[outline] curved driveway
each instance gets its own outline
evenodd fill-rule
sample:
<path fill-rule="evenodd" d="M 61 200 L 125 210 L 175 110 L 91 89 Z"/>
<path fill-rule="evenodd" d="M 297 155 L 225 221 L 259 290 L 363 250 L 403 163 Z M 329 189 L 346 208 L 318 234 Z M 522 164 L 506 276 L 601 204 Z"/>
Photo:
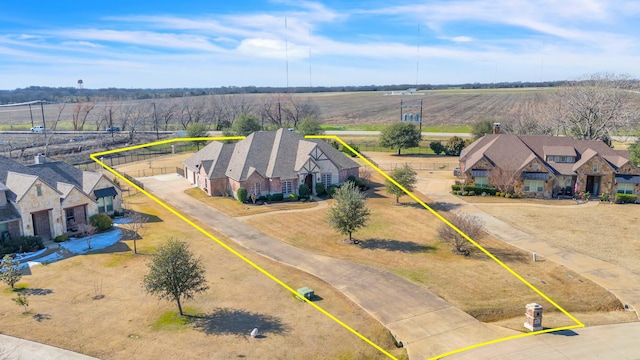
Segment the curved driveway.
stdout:
<path fill-rule="evenodd" d="M 143 182 L 146 189 L 165 201 L 186 216 L 194 218 L 215 229 L 244 247 L 269 258 L 296 268 L 318 277 L 335 287 L 388 328 L 406 347 L 410 359 L 424 359 L 471 345 L 515 334 L 515 331 L 482 323 L 438 297 L 423 287 L 394 274 L 370 267 L 311 253 L 274 239 L 239 221 L 211 208 L 205 204 L 190 197 L 183 192 L 190 186 L 185 179 L 175 174 L 167 174 L 154 177 L 137 179 Z"/>

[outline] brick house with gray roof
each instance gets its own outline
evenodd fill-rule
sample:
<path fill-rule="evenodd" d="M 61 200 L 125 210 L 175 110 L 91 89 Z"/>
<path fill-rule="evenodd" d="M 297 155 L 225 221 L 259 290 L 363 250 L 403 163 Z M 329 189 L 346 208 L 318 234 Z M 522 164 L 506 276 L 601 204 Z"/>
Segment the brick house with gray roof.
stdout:
<path fill-rule="evenodd" d="M 83 171 L 63 162 L 47 162 L 43 156 L 35 156 L 36 164 L 24 165 L 0 155 L 0 239 L 7 236 L 16 237 L 23 235 L 36 235 L 48 240 L 62 234 L 76 232 L 79 225 L 88 221 L 89 217 L 102 212 L 112 215 L 116 211 L 121 211 L 121 190 L 105 175 L 93 172 Z"/>
<path fill-rule="evenodd" d="M 515 192 L 531 197 L 549 198 L 564 195 L 572 195 L 576 192 L 588 192 L 594 196 L 608 194 L 611 198 L 617 193 L 640 195 L 640 170 L 630 160 L 629 151 L 612 149 L 600 140 L 577 140 L 572 138 L 556 136 L 498 134 L 486 134 L 468 146 L 461 152 L 459 159 L 460 173 L 466 183 L 481 186 L 494 186 L 499 174 L 513 177 Z"/>
<path fill-rule="evenodd" d="M 308 139 L 285 129 L 274 131 L 260 131 L 251 134 L 239 142 L 231 143 L 212 142 L 183 162 L 185 177 L 193 184 L 197 185 L 211 196 L 220 195 L 236 195 L 238 188 L 245 187 L 249 194 L 254 194 L 258 197 L 279 193 L 284 195 L 297 194 L 300 184 L 307 184 L 314 194 L 316 183 L 322 183 L 327 187 L 333 184 L 341 184 L 350 176 L 358 176 L 359 165 L 324 141 L 319 139 Z"/>

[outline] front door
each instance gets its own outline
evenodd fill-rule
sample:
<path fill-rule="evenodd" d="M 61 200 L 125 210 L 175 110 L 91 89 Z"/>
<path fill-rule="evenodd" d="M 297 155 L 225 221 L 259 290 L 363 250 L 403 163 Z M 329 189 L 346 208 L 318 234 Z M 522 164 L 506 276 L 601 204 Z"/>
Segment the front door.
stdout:
<path fill-rule="evenodd" d="M 599 194 L 600 182 L 601 177 L 599 176 L 587 176 L 586 188 L 585 191 L 590 193 L 592 196 L 596 196 Z"/>
<path fill-rule="evenodd" d="M 311 193 L 313 194 L 314 190 L 313 185 L 313 174 L 307 174 L 305 177 L 304 183 L 309 187 Z"/>
<path fill-rule="evenodd" d="M 49 240 L 51 237 L 51 229 L 49 219 L 49 210 L 41 211 L 40 212 L 32 213 L 32 218 L 34 229 L 34 235 L 40 237 L 44 240 Z"/>

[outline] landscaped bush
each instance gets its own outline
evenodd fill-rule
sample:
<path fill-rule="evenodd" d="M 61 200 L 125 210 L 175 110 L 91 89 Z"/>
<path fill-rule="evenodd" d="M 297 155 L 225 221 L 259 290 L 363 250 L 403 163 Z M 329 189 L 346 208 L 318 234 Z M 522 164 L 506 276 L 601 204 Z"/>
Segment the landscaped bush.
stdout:
<path fill-rule="evenodd" d="M 636 195 L 628 194 L 616 194 L 616 198 L 615 202 L 619 204 L 624 203 L 634 203 L 637 201 L 637 197 Z"/>
<path fill-rule="evenodd" d="M 507 193 L 505 196 L 505 198 L 511 198 L 512 196 L 512 194 Z"/>
<path fill-rule="evenodd" d="M 289 195 L 289 200 L 292 201 L 298 201 L 299 199 L 298 195 L 292 193 L 290 194 Z"/>
<path fill-rule="evenodd" d="M 356 157 L 357 155 L 347 148 L 348 147 L 342 146 L 340 151 L 352 157 Z M 359 152 L 359 147 L 352 143 L 348 143 L 349 146 L 354 150 L 358 152 Z"/>
<path fill-rule="evenodd" d="M 298 191 L 300 197 L 306 197 L 311 193 L 310 189 L 308 185 L 303 183 L 303 184 L 300 185 Z"/>
<path fill-rule="evenodd" d="M 61 235 L 60 235 L 56 237 L 55 236 L 54 242 L 64 242 L 69 240 L 69 236 L 65 234 Z"/>
<path fill-rule="evenodd" d="M 239 202 L 243 203 L 247 202 L 248 196 L 247 188 L 241 187 L 237 189 L 237 197 Z"/>
<path fill-rule="evenodd" d="M 113 221 L 107 214 L 103 213 L 99 213 L 90 217 L 89 221 L 91 225 L 96 227 L 99 231 L 104 231 L 110 229 L 113 223 Z"/>
<path fill-rule="evenodd" d="M 332 198 L 335 192 L 338 188 L 339 187 L 333 184 L 327 188 L 327 195 Z"/>
<path fill-rule="evenodd" d="M 498 191 L 499 192 L 494 193 L 496 194 L 494 195 L 499 197 L 502 196 L 502 193 Z"/>
<path fill-rule="evenodd" d="M 26 252 L 31 252 L 39 250 L 44 248 L 43 242 L 41 238 L 37 236 L 21 236 L 21 237 L 7 241 L 2 242 L 0 245 L 0 258 L 7 254 L 19 253 Z"/>
<path fill-rule="evenodd" d="M 451 187 L 453 192 L 461 190 L 461 185 L 452 185 Z"/>
<path fill-rule="evenodd" d="M 278 202 L 283 200 L 283 194 L 281 193 L 276 193 L 271 195 L 272 199 L 271 201 Z"/>
<path fill-rule="evenodd" d="M 324 184 L 320 183 L 316 183 L 315 189 L 316 191 L 316 195 L 319 196 L 323 196 L 326 194 L 326 190 L 325 189 Z"/>
<path fill-rule="evenodd" d="M 468 195 L 471 196 L 475 196 L 475 192 L 472 190 L 470 191 L 468 191 Z"/>
<path fill-rule="evenodd" d="M 463 188 L 464 191 L 472 191 L 475 193 L 480 193 L 484 192 L 490 195 L 494 195 L 499 191 L 495 188 L 489 187 L 484 187 L 469 185 L 464 185 Z M 453 187 L 457 185 L 453 185 L 452 184 L 452 189 Z"/>
<path fill-rule="evenodd" d="M 600 201 L 604 202 L 608 202 L 609 200 L 609 194 L 605 194 L 607 193 L 600 195 Z"/>

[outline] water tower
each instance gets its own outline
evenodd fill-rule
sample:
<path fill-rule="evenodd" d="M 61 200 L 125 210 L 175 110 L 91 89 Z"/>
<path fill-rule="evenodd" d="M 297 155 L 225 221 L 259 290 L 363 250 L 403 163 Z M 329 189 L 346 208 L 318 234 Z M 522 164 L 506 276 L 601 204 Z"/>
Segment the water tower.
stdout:
<path fill-rule="evenodd" d="M 83 89 L 83 80 L 81 79 L 80 78 L 77 82 L 77 88 L 79 89 Z"/>

